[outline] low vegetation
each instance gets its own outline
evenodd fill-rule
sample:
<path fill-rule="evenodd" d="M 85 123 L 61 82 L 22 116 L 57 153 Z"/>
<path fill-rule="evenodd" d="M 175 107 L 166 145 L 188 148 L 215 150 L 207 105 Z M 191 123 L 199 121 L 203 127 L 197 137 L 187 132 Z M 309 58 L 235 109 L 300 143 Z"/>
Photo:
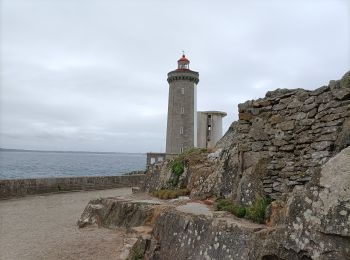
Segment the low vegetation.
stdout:
<path fill-rule="evenodd" d="M 231 201 L 227 199 L 221 198 L 216 201 L 216 209 L 220 211 L 227 211 L 231 213 L 240 218 L 241 218 L 245 217 L 246 213 L 246 207 L 236 205 Z"/>
<path fill-rule="evenodd" d="M 153 192 L 152 195 L 158 198 L 163 199 L 174 199 L 179 197 L 180 196 L 186 196 L 190 194 L 190 191 L 187 189 L 178 189 L 174 190 L 164 189 L 165 190 L 161 190 Z"/>
<path fill-rule="evenodd" d="M 170 168 L 172 173 L 172 177 L 169 181 L 169 184 L 173 187 L 177 187 L 179 182 L 179 180 L 184 171 L 184 162 L 181 160 L 176 159 L 170 163 Z"/>
<path fill-rule="evenodd" d="M 130 254 L 128 258 L 125 260 L 139 260 L 143 259 L 144 255 L 144 253 L 138 248 L 134 249 L 132 249 Z"/>
<path fill-rule="evenodd" d="M 227 199 L 223 198 L 220 198 L 216 200 L 216 209 L 220 211 L 227 211 L 240 218 L 244 218 L 252 220 L 253 222 L 260 223 L 260 224 L 265 222 L 265 215 L 266 209 L 271 202 L 272 201 L 268 198 L 261 197 L 257 197 L 255 201 L 253 202 L 251 206 L 247 207 L 236 205 L 231 201 Z"/>
<path fill-rule="evenodd" d="M 257 223 L 264 223 L 266 219 L 265 220 L 265 215 L 267 207 L 271 204 L 271 199 L 263 197 L 258 197 L 253 203 L 250 207 L 247 208 L 246 217 L 246 218 L 251 220 Z"/>
<path fill-rule="evenodd" d="M 192 148 L 190 149 L 189 149 L 185 151 L 177 157 L 179 157 L 185 159 L 187 157 L 200 154 L 208 152 L 208 149 L 206 148 Z"/>
<path fill-rule="evenodd" d="M 174 188 L 178 187 L 180 179 L 180 178 L 184 172 L 186 163 L 187 162 L 189 158 L 194 156 L 199 155 L 208 151 L 206 148 L 194 148 L 187 150 L 179 155 L 169 163 L 169 167 L 171 171 L 172 175 L 171 179 L 169 181 L 170 186 Z"/>

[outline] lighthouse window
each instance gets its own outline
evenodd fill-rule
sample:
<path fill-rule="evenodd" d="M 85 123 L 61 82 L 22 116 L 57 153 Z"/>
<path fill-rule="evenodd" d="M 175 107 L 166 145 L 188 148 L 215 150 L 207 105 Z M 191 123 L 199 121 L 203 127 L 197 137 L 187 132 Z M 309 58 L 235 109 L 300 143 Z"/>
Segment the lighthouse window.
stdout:
<path fill-rule="evenodd" d="M 181 114 L 184 114 L 184 107 L 181 107 Z"/>
<path fill-rule="evenodd" d="M 180 127 L 180 134 L 183 134 L 183 127 Z"/>
<path fill-rule="evenodd" d="M 183 88 L 181 88 L 181 94 L 184 94 L 185 93 L 185 89 Z"/>

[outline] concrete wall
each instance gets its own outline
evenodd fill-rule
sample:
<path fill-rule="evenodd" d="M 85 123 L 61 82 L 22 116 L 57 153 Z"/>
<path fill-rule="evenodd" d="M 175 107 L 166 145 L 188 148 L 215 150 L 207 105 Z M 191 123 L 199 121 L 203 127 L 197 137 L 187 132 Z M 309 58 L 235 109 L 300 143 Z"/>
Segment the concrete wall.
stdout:
<path fill-rule="evenodd" d="M 164 161 L 166 157 L 166 153 L 155 153 L 149 152 L 151 153 L 147 153 L 147 155 L 146 166 L 147 166 L 160 162 Z"/>
<path fill-rule="evenodd" d="M 180 153 L 183 146 L 184 151 L 195 146 L 197 133 L 197 130 L 195 122 L 197 114 L 196 101 L 196 86 L 198 82 L 198 73 L 190 70 L 176 70 L 168 73 L 169 90 L 168 111 L 167 129 L 166 152 L 168 154 Z M 183 132 L 180 131 L 182 127 Z"/>
<path fill-rule="evenodd" d="M 207 146 L 207 114 L 202 112 L 198 112 L 197 115 L 197 122 L 198 120 L 197 128 L 198 126 L 197 133 L 197 147 L 202 148 L 206 148 Z"/>
<path fill-rule="evenodd" d="M 135 175 L 113 176 L 78 177 L 56 178 L 21 179 L 0 180 L 0 199 L 30 195 L 39 194 L 61 192 L 68 191 L 89 190 L 93 190 L 115 188 L 138 186 L 144 182 L 145 176 L 144 174 L 133 174 Z"/>
<path fill-rule="evenodd" d="M 198 143 L 197 147 L 202 148 L 213 148 L 220 139 L 222 136 L 222 118 L 226 116 L 226 112 L 214 111 L 204 111 L 202 112 L 198 112 L 198 129 L 197 136 Z M 210 132 L 208 129 L 209 125 L 210 127 Z M 210 118 L 207 117 L 210 116 Z"/>

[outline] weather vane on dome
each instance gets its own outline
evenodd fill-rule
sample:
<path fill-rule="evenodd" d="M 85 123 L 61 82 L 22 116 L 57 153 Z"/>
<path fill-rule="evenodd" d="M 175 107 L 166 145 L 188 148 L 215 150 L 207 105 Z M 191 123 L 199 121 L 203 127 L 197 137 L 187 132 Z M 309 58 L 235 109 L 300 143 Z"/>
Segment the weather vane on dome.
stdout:
<path fill-rule="evenodd" d="M 185 56 L 185 51 L 183 49 L 182 52 L 183 56 Z"/>

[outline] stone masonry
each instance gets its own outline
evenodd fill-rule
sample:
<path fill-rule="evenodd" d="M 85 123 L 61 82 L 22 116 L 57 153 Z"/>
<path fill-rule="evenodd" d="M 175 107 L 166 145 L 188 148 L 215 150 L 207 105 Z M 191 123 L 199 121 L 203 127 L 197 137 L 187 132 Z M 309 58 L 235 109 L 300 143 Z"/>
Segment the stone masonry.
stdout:
<path fill-rule="evenodd" d="M 168 73 L 169 93 L 167 128 L 166 149 L 166 154 L 177 154 L 182 152 L 197 145 L 196 141 L 197 137 L 196 125 L 197 121 L 197 107 L 196 103 L 197 91 L 197 85 L 199 81 L 199 73 L 188 69 L 189 61 L 184 55 L 178 62 L 178 69 L 175 70 Z"/>
<path fill-rule="evenodd" d="M 231 169 L 235 168 L 233 174 L 229 174 L 231 179 L 234 175 L 247 176 L 246 184 L 251 183 L 250 173 L 251 167 L 263 163 L 267 164 L 267 171 L 262 173 L 258 177 L 262 182 L 263 193 L 269 195 L 273 198 L 277 198 L 286 192 L 290 191 L 296 186 L 309 182 L 314 170 L 345 147 L 350 146 L 350 71 L 337 81 L 331 81 L 328 86 L 324 86 L 313 91 L 298 89 L 291 90 L 283 89 L 267 92 L 265 98 L 248 101 L 239 105 L 239 120 L 233 123 L 230 129 L 217 146 L 226 149 L 226 165 L 231 163 Z M 246 192 L 248 187 L 240 187 Z M 223 172 L 227 171 L 224 166 Z"/>

